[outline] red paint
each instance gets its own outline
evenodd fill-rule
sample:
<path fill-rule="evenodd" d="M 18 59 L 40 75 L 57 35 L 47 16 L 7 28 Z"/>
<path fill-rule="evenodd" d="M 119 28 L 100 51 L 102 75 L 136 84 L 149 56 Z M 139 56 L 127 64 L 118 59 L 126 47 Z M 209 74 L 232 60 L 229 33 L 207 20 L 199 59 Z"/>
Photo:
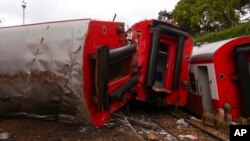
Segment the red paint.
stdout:
<path fill-rule="evenodd" d="M 222 107 L 224 103 L 228 103 L 233 106 L 232 107 L 231 113 L 233 118 L 238 118 L 241 114 L 241 103 L 242 105 L 240 98 L 240 89 L 236 81 L 232 79 L 233 74 L 237 74 L 235 61 L 233 54 L 233 49 L 234 51 L 235 46 L 242 44 L 250 43 L 250 36 L 247 36 L 245 37 L 238 38 L 227 43 L 222 46 L 215 52 L 214 57 L 214 61 L 216 76 L 218 90 L 219 96 L 219 102 L 220 104 L 215 108 L 219 108 Z M 225 79 L 221 80 L 220 78 L 219 80 L 219 76 L 222 72 L 225 76 Z M 220 65 L 223 64 L 225 65 Z"/>
<path fill-rule="evenodd" d="M 126 45 L 126 34 L 117 32 L 118 28 L 125 24 L 117 22 L 112 22 L 96 21 L 88 19 L 89 23 L 85 41 L 83 49 L 83 64 L 82 68 L 83 78 L 83 87 L 85 102 L 87 108 L 86 115 L 88 119 L 90 119 L 95 126 L 98 127 L 102 125 L 107 121 L 110 116 L 112 112 L 118 109 L 129 101 L 132 97 L 130 93 L 126 91 L 124 99 L 117 99 L 111 102 L 110 106 L 108 111 L 102 111 L 98 110 L 98 105 L 95 101 L 95 94 L 96 96 L 95 87 L 95 68 L 94 70 L 95 65 L 93 59 L 90 58 L 91 55 L 95 54 L 98 48 L 102 46 L 107 45 L 111 49 L 117 48 Z M 135 75 L 139 75 L 139 81 L 135 86 L 137 93 L 136 99 L 146 101 L 149 96 L 148 90 L 145 86 L 146 76 L 147 72 L 148 64 L 149 51 L 151 43 L 151 33 L 149 26 L 153 20 L 146 20 L 141 22 L 136 23 L 128 33 L 132 33 L 132 43 L 137 43 L 137 54 L 133 57 L 137 58 L 138 62 L 134 62 L 134 66 L 138 65 L 138 71 Z M 192 49 L 192 40 L 190 36 L 185 42 L 181 71 L 180 76 L 180 89 L 176 90 L 169 94 L 166 94 L 165 99 L 166 103 L 178 105 L 185 105 L 187 96 L 185 92 L 188 89 L 182 85 L 182 80 L 188 80 L 188 68 L 190 60 L 185 60 L 185 56 L 190 57 Z M 164 88 L 168 89 L 172 89 L 172 83 L 174 71 L 176 54 L 177 41 L 176 37 L 161 34 L 161 43 L 169 45 L 168 50 L 169 55 L 165 58 L 168 60 L 168 67 L 165 72 L 166 76 L 164 82 Z M 125 74 L 109 82 L 108 87 L 108 93 L 110 93 L 118 88 L 127 82 L 131 78 L 131 74 Z M 59 22 L 57 20 L 56 22 L 40 23 L 39 24 L 51 24 Z M 73 22 L 79 20 L 69 20 L 67 21 L 59 21 L 62 22 Z M 29 24 L 31 25 L 23 25 L 26 26 L 34 26 L 38 24 Z M 163 23 L 167 24 L 172 25 L 172 24 L 165 22 Z M 12 28 L 10 27 L 3 27 L 6 28 Z"/>
<path fill-rule="evenodd" d="M 93 87 L 91 82 L 94 81 L 92 77 L 91 79 L 91 74 L 95 72 L 91 70 L 91 62 L 89 58 L 89 54 L 94 53 L 95 53 L 97 48 L 104 45 L 109 45 L 110 49 L 123 46 L 125 45 L 125 34 L 118 34 L 116 29 L 118 28 L 116 27 L 123 25 L 123 23 L 113 22 L 90 21 L 88 31 L 87 37 L 85 41 L 85 45 L 83 53 L 83 62 L 84 60 L 83 67 L 83 79 L 84 83 L 83 89 L 84 87 L 85 100 L 89 111 L 90 117 L 90 118 L 95 126 L 98 127 L 102 125 L 107 121 L 109 117 L 112 112 L 118 109 L 126 103 L 132 97 L 128 94 L 124 94 L 127 96 L 124 100 L 117 100 L 111 103 L 109 110 L 110 111 L 104 112 L 100 112 L 97 108 L 97 104 L 93 103 L 90 96 L 94 95 L 93 90 L 92 92 Z M 129 80 L 130 76 L 121 76 L 121 77 L 109 83 L 109 87 L 108 88 L 109 92 L 113 91 L 114 90 Z M 102 32 L 104 27 L 106 28 L 106 32 Z"/>
<path fill-rule="evenodd" d="M 138 61 L 139 67 L 138 74 L 140 77 L 139 82 L 137 85 L 137 95 L 136 99 L 139 100 L 144 101 L 148 101 L 148 98 L 150 94 L 147 90 L 145 85 L 148 65 L 150 46 L 151 48 L 152 32 L 151 34 L 150 24 L 154 21 L 152 20 L 145 20 L 134 24 L 129 32 L 130 33 L 132 34 L 132 42 L 134 42 L 138 41 L 137 44 Z M 189 80 L 188 71 L 191 55 L 193 44 L 192 38 L 188 37 L 185 41 L 184 46 L 182 63 L 179 83 L 180 88 L 177 90 L 170 93 L 166 93 L 165 95 L 165 99 L 163 99 L 167 104 L 183 106 L 186 104 L 187 98 L 187 93 L 188 89 L 181 83 L 185 80 L 187 81 Z M 166 59 L 168 60 L 168 66 L 166 69 L 165 75 L 166 75 L 164 82 L 164 88 L 167 89 L 172 90 L 172 82 L 174 73 L 174 69 L 176 62 L 175 57 L 176 59 L 176 53 L 177 41 L 176 37 L 163 34 L 161 34 L 161 37 L 160 42 L 164 44 L 168 44 L 169 45 L 168 50 L 168 55 Z M 185 60 L 185 56 L 188 57 L 188 60 Z M 164 22 L 162 23 L 169 24 L 171 23 Z"/>
<path fill-rule="evenodd" d="M 87 118 L 91 120 L 95 127 L 98 127 L 104 124 L 108 119 L 113 111 L 117 110 L 131 99 L 132 95 L 128 92 L 124 93 L 125 97 L 122 99 L 117 99 L 111 102 L 108 111 L 98 111 L 98 105 L 95 101 L 94 95 L 96 95 L 95 88 L 95 71 L 93 68 L 95 67 L 93 59 L 89 58 L 91 54 L 95 54 L 98 48 L 102 46 L 107 45 L 111 49 L 117 48 L 126 45 L 126 33 L 118 33 L 117 30 L 119 27 L 124 25 L 123 23 L 115 22 L 93 21 L 95 20 L 84 19 L 89 21 L 88 28 L 85 41 L 83 43 L 83 58 L 82 72 L 84 99 L 87 110 L 85 114 Z M 183 53 L 181 65 L 181 69 L 179 82 L 179 89 L 173 91 L 172 89 L 172 85 L 174 70 L 176 63 L 177 39 L 176 37 L 163 34 L 161 34 L 160 42 L 164 44 L 170 46 L 166 49 L 168 50 L 168 54 L 166 58 L 168 65 L 165 71 L 166 76 L 164 80 L 164 88 L 172 91 L 171 93 L 165 93 L 165 97 L 163 99 L 167 104 L 176 105 L 182 106 L 186 104 L 187 98 L 187 93 L 188 89 L 181 83 L 184 81 L 188 81 L 188 70 L 193 44 L 192 38 L 190 36 L 185 40 Z M 135 58 L 137 57 L 138 63 L 135 60 L 134 64 L 138 64 L 138 72 L 134 73 L 139 76 L 139 81 L 135 86 L 137 94 L 136 99 L 143 101 L 148 101 L 149 93 L 148 88 L 145 86 L 148 64 L 149 53 L 151 45 L 152 35 L 150 27 L 149 27 L 153 20 L 145 20 L 135 24 L 128 33 L 132 33 L 132 43 L 137 44 L 137 52 Z M 118 88 L 127 82 L 131 78 L 131 74 L 125 74 L 109 82 L 108 87 L 108 92 L 110 93 Z M 40 23 L 36 24 L 22 25 L 23 26 L 34 26 L 40 24 L 48 24 L 58 23 L 58 21 L 54 22 Z M 62 22 L 74 22 L 80 20 L 69 20 L 67 21 L 59 21 Z M 173 24 L 166 22 L 161 22 L 172 26 Z M 20 26 L 13 26 L 11 27 L 4 27 L 2 28 L 22 27 Z"/>
<path fill-rule="evenodd" d="M 240 89 L 238 84 L 237 83 L 237 77 L 234 75 L 237 74 L 236 68 L 236 64 L 234 56 L 234 50 L 237 45 L 241 45 L 243 44 L 250 43 L 250 36 L 244 36 L 246 37 L 241 37 L 233 39 L 221 45 L 218 49 L 213 52 L 213 57 L 209 60 L 204 61 L 200 61 L 196 57 L 196 61 L 191 61 L 191 67 L 194 63 L 195 65 L 214 64 L 216 78 L 217 84 L 217 90 L 215 91 L 218 91 L 219 98 L 218 100 L 212 99 L 212 103 L 213 109 L 222 108 L 223 108 L 224 103 L 229 103 L 231 106 L 231 114 L 233 118 L 238 118 L 241 114 L 241 109 L 242 104 L 240 96 Z M 199 107 L 195 108 L 195 106 L 190 106 L 190 104 L 193 104 L 197 102 L 195 101 L 201 101 L 201 96 L 195 97 L 194 98 L 194 94 L 190 94 L 189 97 L 189 102 L 187 107 L 192 111 L 199 114 L 203 112 Z M 225 78 L 224 79 L 220 79 L 220 74 L 224 74 Z M 207 44 L 203 45 L 205 47 L 206 45 Z"/>
<path fill-rule="evenodd" d="M 199 61 L 191 61 L 191 64 L 208 64 L 213 63 L 213 60 L 203 60 Z"/>
<path fill-rule="evenodd" d="M 188 109 L 188 110 L 192 111 L 192 113 L 202 116 L 203 112 L 204 112 L 203 110 L 202 99 L 200 95 L 192 93 L 191 92 L 188 96 L 188 101 L 186 106 Z M 219 105 L 219 101 L 217 100 L 212 99 L 212 104 L 215 106 L 213 107 L 218 107 Z M 214 108 L 215 111 L 216 108 Z"/>

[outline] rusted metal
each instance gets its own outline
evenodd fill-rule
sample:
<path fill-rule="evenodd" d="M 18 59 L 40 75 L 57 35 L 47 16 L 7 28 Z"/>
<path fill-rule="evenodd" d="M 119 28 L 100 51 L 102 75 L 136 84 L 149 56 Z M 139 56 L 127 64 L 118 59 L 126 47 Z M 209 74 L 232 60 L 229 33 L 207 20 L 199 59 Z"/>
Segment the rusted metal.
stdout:
<path fill-rule="evenodd" d="M 83 19 L 78 20 L 73 20 L 42 23 L 23 26 L 8 27 L 0 28 L 0 66 L 0 105 L 0 117 L 7 116 L 5 117 L 19 116 L 56 119 L 73 123 L 85 123 L 92 122 L 94 126 L 99 127 L 105 123 L 109 118 L 111 113 L 123 106 L 133 97 L 133 93 L 128 89 L 138 82 L 131 78 L 136 75 L 132 70 L 134 66 L 130 66 L 131 61 L 134 54 L 137 50 L 136 45 L 126 43 L 126 36 L 124 32 L 124 24 L 120 22 L 111 22 Z M 111 102 L 110 96 L 113 91 L 117 98 Z M 135 65 L 136 61 L 134 58 L 133 62 Z M 129 80 L 134 80 L 132 84 Z"/>
<path fill-rule="evenodd" d="M 0 117 L 6 117 L 23 116 L 50 119 L 57 119 L 61 121 L 65 121 L 75 123 L 85 123 L 90 121 L 90 120 L 84 97 L 82 76 L 83 62 L 83 52 L 86 35 L 89 23 L 90 20 L 80 20 L 74 21 L 48 23 L 38 24 L 23 26 L 1 28 L 0 33 L 0 98 Z"/>
<path fill-rule="evenodd" d="M 20 79 L 28 81 L 30 79 L 35 79 L 33 78 L 44 80 L 47 82 L 54 82 L 58 81 L 63 80 L 67 81 L 69 79 L 65 74 L 61 73 L 57 73 L 46 71 L 34 71 L 30 73 L 22 73 L 16 74 L 12 76 L 4 74 L 0 74 L 0 81 L 9 81 L 17 78 L 21 78 Z"/>
<path fill-rule="evenodd" d="M 247 123 L 248 123 L 246 118 L 242 117 L 239 117 L 238 120 L 239 124 L 242 125 L 247 125 Z"/>
<path fill-rule="evenodd" d="M 222 125 L 222 124 L 224 121 L 224 116 L 225 118 L 224 114 L 224 110 L 219 108 L 220 109 L 216 109 L 214 119 L 214 123 L 216 128 L 217 128 Z"/>
<path fill-rule="evenodd" d="M 225 114 L 223 109 L 217 109 L 213 112 L 209 111 L 205 111 L 202 117 L 203 123 L 207 125 L 213 126 L 217 128 L 222 125 L 223 125 L 223 122 L 225 122 Z"/>
<path fill-rule="evenodd" d="M 210 126 L 214 126 L 214 113 L 208 112 L 210 111 L 205 111 L 202 116 L 203 123 Z"/>

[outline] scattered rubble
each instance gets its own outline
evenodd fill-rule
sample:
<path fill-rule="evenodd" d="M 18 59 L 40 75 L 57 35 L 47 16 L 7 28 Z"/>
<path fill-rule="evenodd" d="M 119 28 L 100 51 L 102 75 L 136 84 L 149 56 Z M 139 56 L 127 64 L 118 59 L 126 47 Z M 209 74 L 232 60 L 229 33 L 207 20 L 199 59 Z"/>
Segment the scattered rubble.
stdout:
<path fill-rule="evenodd" d="M 0 140 L 6 140 L 10 138 L 11 136 L 12 135 L 8 132 L 2 132 L 4 133 L 0 133 Z"/>
<path fill-rule="evenodd" d="M 185 119 L 182 118 L 176 121 L 177 126 L 178 125 L 182 125 L 186 127 L 188 126 L 188 123 L 183 120 Z"/>
<path fill-rule="evenodd" d="M 159 138 L 155 132 L 153 130 L 151 133 L 150 131 L 147 135 L 147 139 L 151 141 L 158 141 L 159 139 Z"/>
<path fill-rule="evenodd" d="M 178 135 L 179 138 L 182 139 L 182 140 L 187 138 L 192 140 L 196 140 L 197 138 L 197 136 L 191 135 Z"/>
<path fill-rule="evenodd" d="M 196 127 L 193 122 L 193 121 L 203 124 L 197 120 L 193 117 L 176 117 L 163 111 L 151 110 L 147 109 L 148 111 L 137 110 L 134 108 L 129 113 L 123 112 L 119 112 L 114 113 L 107 123 L 103 126 L 99 128 L 96 128 L 90 125 L 77 125 L 62 123 L 54 121 L 47 121 L 35 119 L 0 119 L 0 140 L 13 140 L 24 141 L 31 140 L 42 141 L 47 140 L 70 141 L 101 141 L 125 141 L 129 140 L 134 141 L 170 141 L 183 140 L 188 141 L 195 140 L 200 141 L 215 140 L 218 138 L 212 137 Z"/>

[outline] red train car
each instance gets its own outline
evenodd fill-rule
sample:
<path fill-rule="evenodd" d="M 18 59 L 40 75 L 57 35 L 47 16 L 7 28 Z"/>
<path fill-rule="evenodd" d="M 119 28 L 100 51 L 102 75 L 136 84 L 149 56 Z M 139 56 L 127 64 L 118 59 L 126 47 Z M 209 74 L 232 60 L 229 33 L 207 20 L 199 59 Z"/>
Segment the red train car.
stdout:
<path fill-rule="evenodd" d="M 128 101 L 132 97 L 132 93 L 125 91 L 137 82 L 137 78 L 131 75 L 132 69 L 130 66 L 131 59 L 136 51 L 135 45 L 131 44 L 126 44 L 126 37 L 123 23 L 115 22 L 96 21 L 87 19 L 78 20 L 64 21 L 0 28 L 0 116 L 5 117 L 21 116 L 51 119 L 57 119 L 76 123 L 90 121 L 97 127 L 102 125 L 108 118 L 113 111 L 118 109 Z"/>
<path fill-rule="evenodd" d="M 124 24 L 119 22 L 108 22 L 85 19 L 77 20 L 63 21 L 2 28 L 0 30 L 0 116 L 4 117 L 21 116 L 65 120 L 71 122 L 80 123 L 88 121 L 92 122 L 97 127 L 103 125 L 107 120 L 113 111 L 118 109 L 125 104 L 135 95 L 138 100 L 147 101 L 157 101 L 157 103 L 163 103 L 182 106 L 186 104 L 188 87 L 188 70 L 192 48 L 192 39 L 186 32 L 171 24 L 155 20 L 147 20 L 136 23 L 126 34 L 124 30 Z"/>
<path fill-rule="evenodd" d="M 249 74 L 250 70 L 249 64 L 250 60 L 250 36 L 243 36 L 245 37 L 240 37 L 221 41 L 213 43 L 205 44 L 200 46 L 194 47 L 191 64 L 190 71 L 191 91 L 189 95 L 188 102 L 187 106 L 189 110 L 200 115 L 202 115 L 204 111 L 213 111 L 217 109 L 224 109 L 224 112 L 229 114 L 235 119 L 241 117 L 250 117 L 250 106 L 249 104 L 250 98 L 249 94 L 250 90 L 250 78 Z"/>
<path fill-rule="evenodd" d="M 131 29 L 128 32 L 128 37 L 132 43 L 137 44 L 137 52 L 138 64 L 136 72 L 138 76 L 138 83 L 136 86 L 136 93 L 137 91 L 136 99 L 142 101 L 154 101 L 158 104 L 163 104 L 183 106 L 186 104 L 187 99 L 188 83 L 189 79 L 188 76 L 188 72 L 193 44 L 191 36 L 186 32 L 172 24 L 165 22 L 154 20 L 144 20 L 133 25 Z"/>

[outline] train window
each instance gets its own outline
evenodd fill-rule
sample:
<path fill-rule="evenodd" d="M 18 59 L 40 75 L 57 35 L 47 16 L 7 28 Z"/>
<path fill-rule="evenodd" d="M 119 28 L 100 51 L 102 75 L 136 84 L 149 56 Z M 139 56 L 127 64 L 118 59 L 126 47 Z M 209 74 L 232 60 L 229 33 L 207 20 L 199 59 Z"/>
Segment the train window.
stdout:
<path fill-rule="evenodd" d="M 189 73 L 190 79 L 190 86 L 191 92 L 197 92 L 196 81 L 195 82 L 195 77 L 194 73 Z"/>
<path fill-rule="evenodd" d="M 165 76 L 167 64 L 168 53 L 168 49 L 169 45 L 168 44 L 160 43 L 159 50 L 158 50 L 156 72 L 155 76 L 156 82 L 157 82 L 155 86 L 161 88 L 165 87 L 164 86 L 164 80 L 166 76 Z"/>
<path fill-rule="evenodd" d="M 127 64 L 130 64 L 130 57 L 123 59 L 110 64 L 109 69 L 109 81 L 111 81 L 116 80 L 116 79 L 121 77 L 125 75 L 128 75 L 130 73 L 129 69 L 130 71 L 130 67 L 128 67 L 129 65 Z"/>
<path fill-rule="evenodd" d="M 160 43 L 159 50 L 158 52 L 161 53 L 167 54 L 168 52 L 168 47 L 169 45 L 168 44 Z"/>

